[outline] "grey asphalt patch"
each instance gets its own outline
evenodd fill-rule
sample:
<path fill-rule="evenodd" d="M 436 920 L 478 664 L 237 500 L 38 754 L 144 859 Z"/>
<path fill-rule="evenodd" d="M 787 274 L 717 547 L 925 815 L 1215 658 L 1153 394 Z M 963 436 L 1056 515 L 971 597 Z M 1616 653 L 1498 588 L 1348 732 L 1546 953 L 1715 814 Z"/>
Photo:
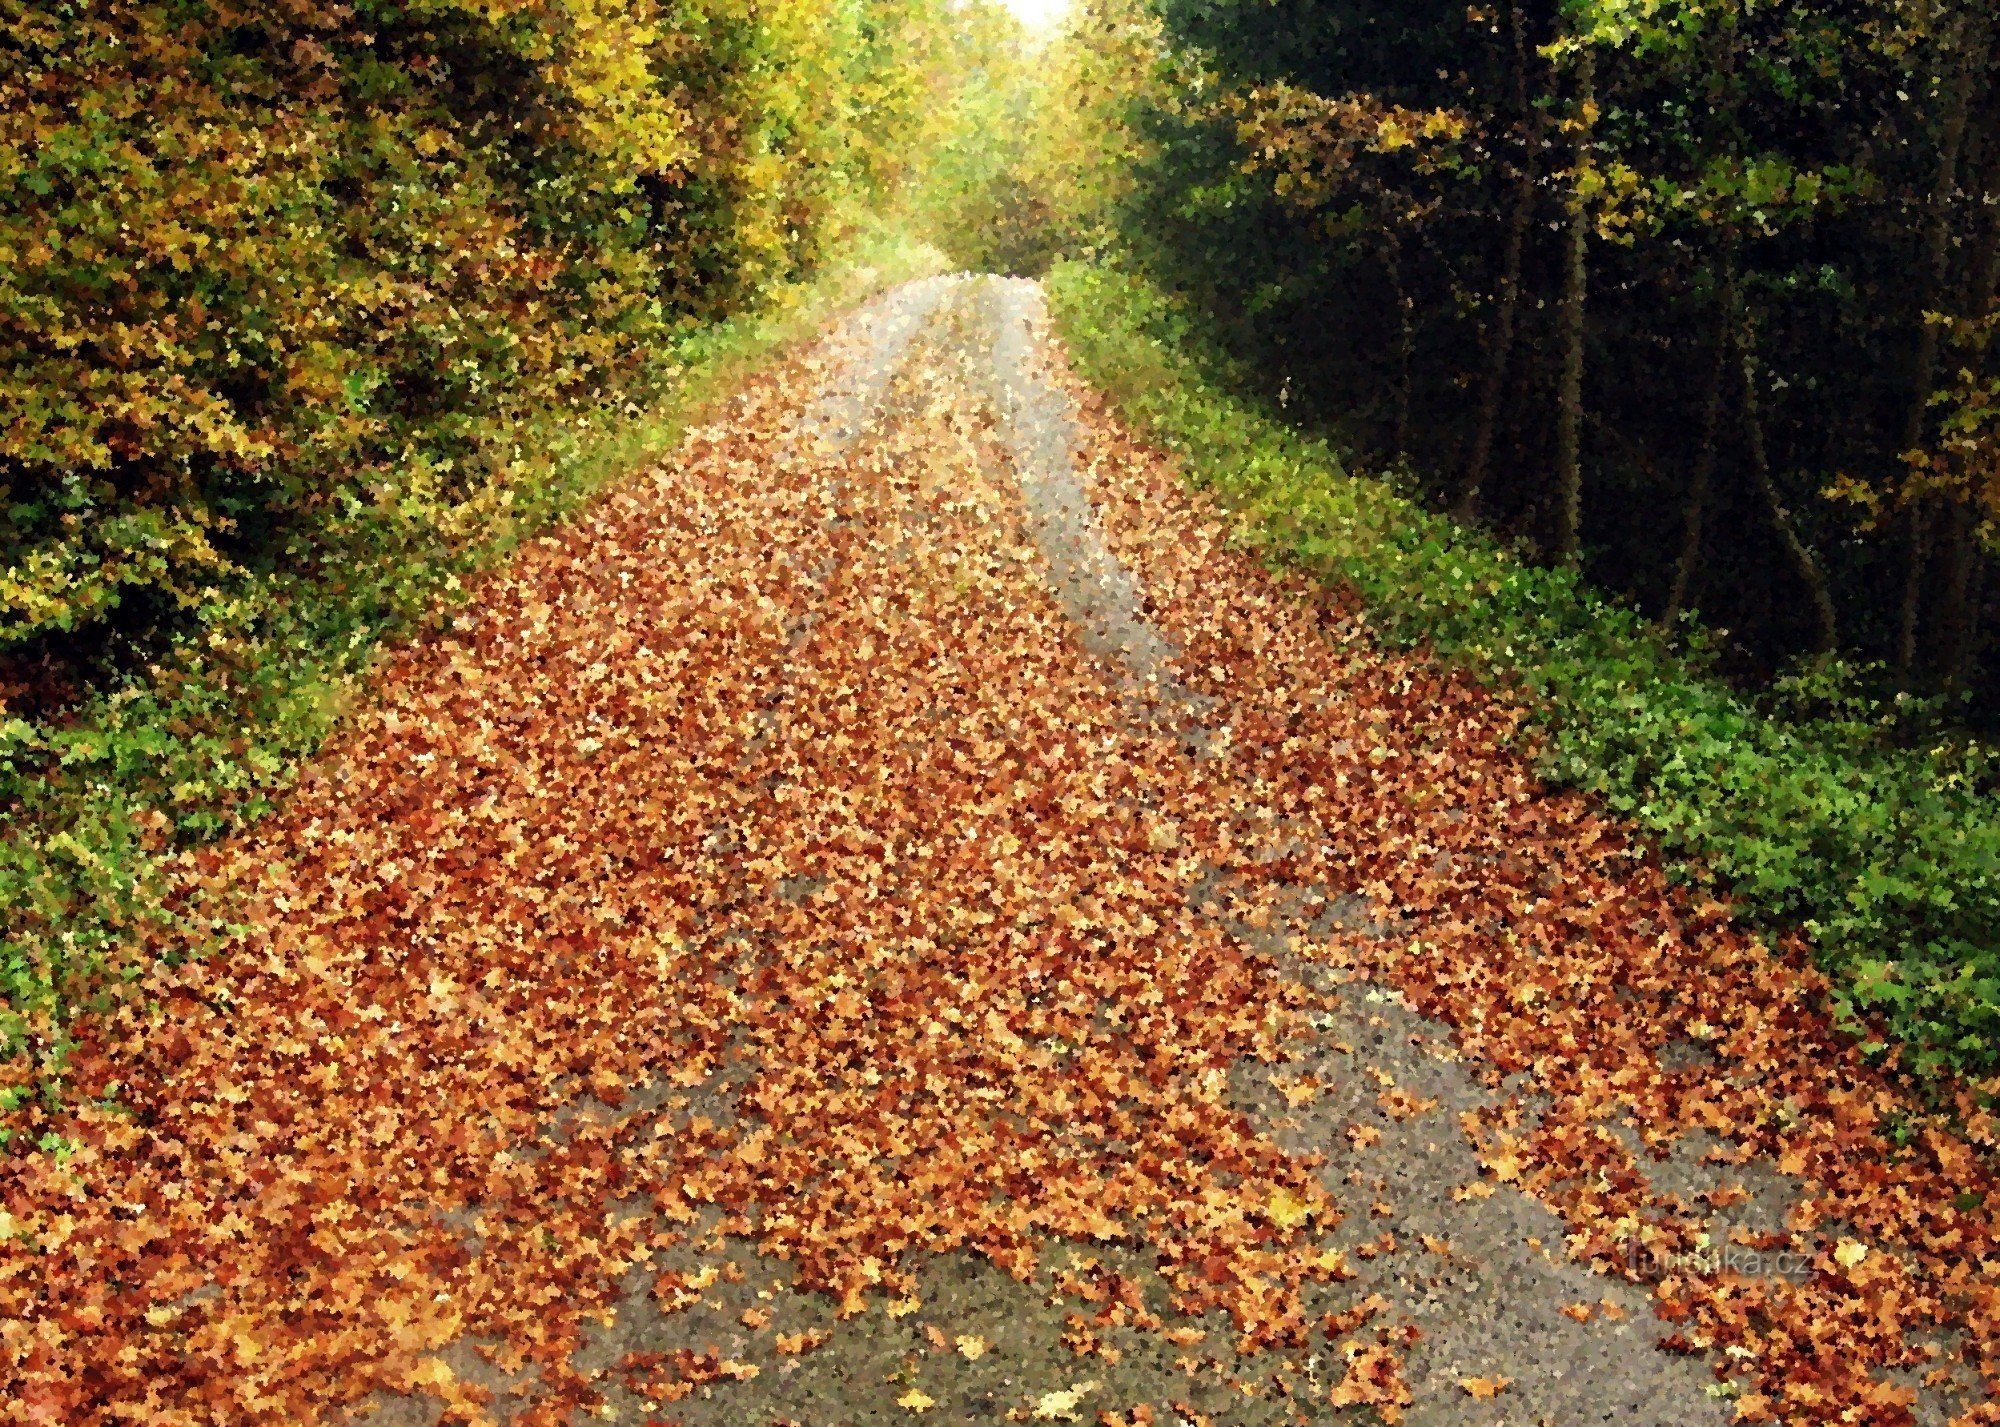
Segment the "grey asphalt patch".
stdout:
<path fill-rule="evenodd" d="M 1358 1276 L 1351 1289 L 1380 1294 L 1424 1334 L 1406 1353 L 1405 1376 L 1415 1400 L 1405 1419 L 1415 1427 L 1536 1422 L 1672 1427 L 1730 1420 L 1731 1412 L 1708 1392 L 1715 1379 L 1703 1363 L 1656 1350 L 1665 1330 L 1652 1316 L 1650 1294 L 1624 1280 L 1603 1276 L 1563 1258 L 1565 1227 L 1552 1212 L 1523 1192 L 1482 1178 L 1478 1157 L 1459 1127 L 1459 1115 L 1499 1105 L 1508 1094 L 1482 1084 L 1453 1049 L 1448 1028 L 1412 1012 L 1397 995 L 1363 981 L 1333 987 L 1271 937 L 1241 924 L 1224 922 L 1232 934 L 1335 997 L 1316 1048 L 1276 1067 L 1240 1066 L 1233 1087 L 1237 1103 L 1289 1151 L 1326 1156 L 1322 1180 L 1351 1213 L 1336 1234 Z M 1489 1400 L 1470 1399 L 1459 1384 L 1479 1378 L 1510 1380 L 1504 1395 Z M 1289 1102 L 1287 1087 L 1325 1086 L 1303 1106 Z M 1392 1233 L 1395 1251 L 1361 1256 Z M 1590 1314 L 1583 1323 L 1564 1313 L 1566 1307 Z"/>
<path fill-rule="evenodd" d="M 1213 700 L 1186 687 L 1173 673 L 1174 646 L 1144 616 L 1143 591 L 1109 549 L 1077 462 L 1078 415 L 1069 395 L 1041 369 L 1039 344 L 1047 324 L 1041 287 L 1031 280 L 990 277 L 977 280 L 964 299 L 975 320 L 990 330 L 990 356 L 973 367 L 996 414 L 999 433 L 1028 514 L 1029 533 L 1046 562 L 1051 589 L 1076 624 L 1082 644 L 1131 701 L 1137 721 L 1177 736 L 1192 756 L 1209 757 L 1218 747 Z"/>
<path fill-rule="evenodd" d="M 836 455 L 859 437 L 880 414 L 886 389 L 906 358 L 911 344 L 945 299 L 961 286 L 963 278 L 939 276 L 911 282 L 879 294 L 850 315 L 825 345 L 830 350 L 843 353 L 843 359 L 800 423 L 800 434 L 817 443 L 822 456 Z"/>
<path fill-rule="evenodd" d="M 742 1240 L 699 1239 L 662 1257 L 665 1272 L 721 1268 L 696 1301 L 664 1314 L 649 1296 L 650 1273 L 634 1274 L 615 1323 L 592 1337 L 576 1363 L 609 1374 L 606 1421 L 633 1422 L 660 1415 L 692 1427 L 793 1422 L 819 1427 L 869 1423 L 946 1424 L 1033 1420 L 1062 1421 L 1063 1395 L 1074 1394 L 1075 1421 L 1094 1421 L 1100 1409 L 1123 1410 L 1140 1401 L 1159 1405 L 1163 1427 L 1178 1420 L 1165 1403 L 1176 1400 L 1223 1423 L 1255 1427 L 1289 1420 L 1286 1401 L 1247 1397 L 1229 1382 L 1239 1371 L 1225 1322 L 1205 1322 L 1200 1342 L 1183 1343 L 1128 1327 L 1095 1326 L 1096 1353 L 1080 1357 L 1065 1341 L 1075 1317 L 1099 1314 L 1103 1306 L 1065 1292 L 1060 1278 L 1114 1272 L 1156 1311 L 1166 1312 L 1166 1290 L 1148 1265 L 1116 1247 L 1055 1248 L 1032 1280 L 1020 1281 L 970 1253 L 935 1257 L 914 1266 L 917 1290 L 912 1300 L 871 1303 L 865 1314 L 839 1320 L 828 1297 L 795 1291 L 789 1266 L 763 1257 Z M 726 1376 L 662 1407 L 621 1382 L 649 1353 L 692 1351 L 731 1365 Z"/>
<path fill-rule="evenodd" d="M 1077 419 L 1067 394 L 1044 378 L 1033 364 L 1032 332 L 1043 319 L 1040 287 L 1027 280 L 992 278 L 980 283 L 978 316 L 993 327 L 990 368 L 1001 436 L 1029 513 L 1032 536 L 1047 562 L 1054 591 L 1081 629 L 1087 649 L 1114 660 L 1147 684 L 1171 683 L 1172 646 L 1141 614 L 1141 593 L 1130 575 L 1109 551 L 1075 462 Z"/>

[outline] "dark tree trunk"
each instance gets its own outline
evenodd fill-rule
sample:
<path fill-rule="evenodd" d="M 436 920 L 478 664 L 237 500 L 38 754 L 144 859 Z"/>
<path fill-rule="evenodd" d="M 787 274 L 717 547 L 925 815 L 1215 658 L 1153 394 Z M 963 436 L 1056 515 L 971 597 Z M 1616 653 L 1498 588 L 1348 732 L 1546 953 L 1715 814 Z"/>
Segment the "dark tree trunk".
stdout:
<path fill-rule="evenodd" d="M 1471 451 L 1454 506 L 1454 514 L 1465 521 L 1475 517 L 1490 468 L 1508 370 L 1514 351 L 1526 242 L 1536 203 L 1538 160 L 1541 142 L 1540 116 L 1530 97 L 1525 15 L 1519 0 L 1510 7 L 1513 39 L 1516 121 L 1520 128 L 1522 150 L 1512 192 L 1512 204 L 1503 251 L 1501 279 Z"/>
<path fill-rule="evenodd" d="M 1984 16 L 1972 16 L 1952 50 L 1951 71 L 1943 103 L 1937 165 L 1919 269 L 1921 312 L 1934 309 L 1948 278 L 1960 168 L 1974 86 L 1983 76 L 1991 49 L 1991 28 Z M 1917 498 L 1907 502 L 1903 523 L 1904 565 L 1895 652 L 1895 668 L 1900 681 L 1907 683 L 1915 669 L 1923 590 L 1938 516 L 1929 499 Z M 1925 320 L 1918 331 L 1910 378 L 1910 397 L 1898 455 L 1918 450 L 1924 442 L 1940 347 L 1939 327 Z"/>
<path fill-rule="evenodd" d="M 1732 273 L 1719 312 L 1714 353 L 1704 397 L 1701 442 L 1691 474 L 1683 512 L 1681 546 L 1670 591 L 1660 622 L 1670 628 L 1688 607 L 1704 544 L 1707 507 L 1717 459 L 1719 432 L 1727 384 L 1725 379 L 1736 347 L 1731 328 L 1736 319 L 1733 294 L 1734 283 L 1732 254 Z"/>
<path fill-rule="evenodd" d="M 1837 615 L 1827 578 L 1814 554 L 1799 535 L 1777 489 L 1770 467 L 1757 380 L 1757 345 L 1755 329 L 1733 271 L 1729 274 L 1726 301 L 1736 317 L 1732 324 L 1741 379 L 1740 396 L 1745 439 L 1753 483 L 1791 567 L 1806 591 L 1811 605 L 1814 630 L 1813 653 L 1823 661 L 1836 651 L 1838 639 Z"/>
<path fill-rule="evenodd" d="M 1947 542 L 1939 622 L 1942 630 L 1941 675 L 1946 690 L 1956 691 L 1964 687 L 1981 643 L 1985 554 L 1978 539 L 1978 513 L 1962 500 L 1955 508 Z M 1979 223 L 1968 267 L 1967 312 L 1976 319 L 1991 319 L 2000 308 L 2000 96 L 1990 88 L 1984 106 L 1980 161 L 1982 172 L 1975 198 Z"/>
<path fill-rule="evenodd" d="M 1928 502 L 1912 499 L 1905 507 L 1901 521 L 1903 556 L 1903 579 L 1899 605 L 1894 667 L 1898 683 L 1908 683 L 1914 670 L 1923 580 L 1929 564 L 1932 529 Z"/>
<path fill-rule="evenodd" d="M 1739 239 L 1729 230 L 1722 247 L 1719 265 L 1708 272 L 1715 285 L 1714 349 L 1702 405 L 1700 444 L 1689 480 L 1683 511 L 1681 545 L 1661 624 L 1672 629 L 1689 606 L 1703 552 L 1709 500 L 1718 457 L 1722 418 L 1737 348 L 1734 326 L 1738 320 L 1740 254 Z M 1741 40 L 1739 26 L 1727 23 L 1715 33 L 1712 65 L 1724 84 L 1705 123 L 1705 138 L 1712 148 L 1722 146 L 1726 134 L 1737 131 L 1741 96 L 1735 79 Z"/>
<path fill-rule="evenodd" d="M 1581 437 L 1588 283 L 1588 240 L 1591 217 L 1578 180 L 1589 161 L 1590 131 L 1580 115 L 1575 147 L 1576 176 L 1572 180 L 1565 266 L 1563 305 L 1560 320 L 1561 375 L 1559 380 L 1556 444 L 1556 491 L 1557 501 L 1554 554 L 1565 563 L 1575 563 L 1579 557 L 1581 514 Z M 1579 67 L 1579 111 L 1585 110 L 1594 103 L 1594 55 L 1586 49 Z"/>
<path fill-rule="evenodd" d="M 1989 92 L 1985 108 L 1985 130 L 1983 134 L 1982 174 L 1975 200 L 1980 219 L 1969 265 L 1970 287 L 1968 311 L 1978 317 L 1991 316 L 1995 310 L 1996 297 L 2000 297 L 2000 93 Z"/>
<path fill-rule="evenodd" d="M 1962 687 L 1977 640 L 1978 615 L 1976 589 L 1979 556 L 1975 514 L 1967 501 L 1953 501 L 1945 521 L 1943 559 L 1939 611 L 1939 673 L 1944 688 L 1954 691 Z"/>
<path fill-rule="evenodd" d="M 1499 421 L 1506 376 L 1513 355 L 1526 239 L 1532 221 L 1536 186 L 1532 174 L 1523 173 L 1517 181 L 1504 252 L 1501 286 L 1470 456 L 1453 510 L 1461 520 L 1475 517 L 1489 472 Z"/>
<path fill-rule="evenodd" d="M 1384 232 L 1384 263 L 1397 313 L 1399 339 L 1393 441 L 1395 458 L 1398 463 L 1406 461 L 1408 454 L 1408 437 L 1413 390 L 1412 386 L 1415 356 L 1414 304 L 1404 280 L 1400 238 L 1392 226 Z"/>

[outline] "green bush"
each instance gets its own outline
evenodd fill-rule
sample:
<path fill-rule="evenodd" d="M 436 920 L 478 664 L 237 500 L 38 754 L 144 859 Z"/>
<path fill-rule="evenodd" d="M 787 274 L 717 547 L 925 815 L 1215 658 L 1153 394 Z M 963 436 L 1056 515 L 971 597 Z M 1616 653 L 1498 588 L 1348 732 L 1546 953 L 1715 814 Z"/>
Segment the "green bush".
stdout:
<path fill-rule="evenodd" d="M 833 218 L 883 179 L 928 97 L 922 49 L 942 7 L 873 0 L 784 0 L 749 11 L 730 3 L 582 0 L 240 7 L 187 0 L 105 0 L 105 4 L 7 7 L 0 26 L 0 601 L 0 670 L 81 652 L 75 684 L 91 685 L 180 633 L 226 619 L 239 576 L 343 563 L 356 545 L 425 541 L 469 497 L 539 480 L 533 438 L 551 407 L 584 409 L 635 377 L 658 345 L 808 268 Z"/>
<path fill-rule="evenodd" d="M 1524 693 L 1544 776 L 1597 795 L 1614 812 L 1651 832 L 1682 877 L 1714 878 L 1744 911 L 1771 928 L 1804 926 L 1836 987 L 1837 1011 L 1866 1037 L 1870 1023 L 1903 1047 L 1901 1063 L 1921 1076 L 2000 1069 L 2000 818 L 1989 796 L 1994 766 L 1985 750 L 1945 742 L 1929 749 L 1904 747 L 1905 710 L 1872 706 L 1838 667 L 1792 678 L 1778 690 L 1792 717 L 1750 703 L 1706 670 L 1697 630 L 1692 652 L 1677 648 L 1632 610 L 1595 592 L 1568 570 L 1531 565 L 1482 535 L 1421 508 L 1380 479 L 1348 474 L 1337 451 L 1233 394 L 1247 387 L 1186 305 L 1118 265 L 1063 262 L 1050 273 L 1052 308 L 1078 369 L 1228 505 L 1247 514 L 1272 552 L 1357 591 L 1384 639 L 1407 646 L 1422 642 L 1484 677 Z"/>
<path fill-rule="evenodd" d="M 913 206 L 926 231 L 963 269 L 1038 276 L 1053 259 L 1057 243 L 1052 210 L 1028 159 L 1045 93 L 1038 85 L 1037 53 L 1006 11 L 968 6 L 963 42 L 977 61 L 968 65 L 967 81 L 950 105 L 939 111 L 925 140 L 926 163 L 912 185 Z"/>

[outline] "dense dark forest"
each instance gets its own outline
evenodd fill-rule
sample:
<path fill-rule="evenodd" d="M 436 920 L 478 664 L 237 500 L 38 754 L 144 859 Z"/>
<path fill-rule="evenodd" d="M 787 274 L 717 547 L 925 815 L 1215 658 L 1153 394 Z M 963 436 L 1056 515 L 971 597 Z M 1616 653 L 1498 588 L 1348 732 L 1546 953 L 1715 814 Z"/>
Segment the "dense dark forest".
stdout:
<path fill-rule="evenodd" d="M 1995 373 L 1989 352 L 2000 269 L 2000 91 L 1993 18 L 1984 5 L 1680 0 L 1667 4 L 1325 0 L 1166 0 L 1157 37 L 1172 80 L 1139 99 L 1145 170 L 1124 198 L 1125 235 L 1174 286 L 1194 290 L 1297 418 L 1326 422 L 1384 462 L 1402 464 L 1440 506 L 1483 519 L 1552 561 L 1573 561 L 1665 622 L 1691 609 L 1722 630 L 1726 667 L 1755 678 L 1798 660 L 1841 654 L 1897 690 L 1964 697 L 1982 724 L 2000 714 L 1993 563 Z"/>

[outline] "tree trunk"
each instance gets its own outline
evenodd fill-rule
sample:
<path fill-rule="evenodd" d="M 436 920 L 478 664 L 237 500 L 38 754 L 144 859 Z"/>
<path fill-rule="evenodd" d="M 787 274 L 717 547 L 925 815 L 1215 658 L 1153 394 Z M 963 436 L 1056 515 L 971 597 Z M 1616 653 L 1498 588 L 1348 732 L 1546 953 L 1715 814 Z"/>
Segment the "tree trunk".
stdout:
<path fill-rule="evenodd" d="M 1947 542 L 1939 622 L 1943 633 L 1940 671 L 1945 689 L 1955 692 L 1964 687 L 1980 645 L 1985 557 L 1979 541 L 1977 512 L 1962 501 L 1954 506 Z M 1965 310 L 1975 319 L 1990 320 L 2000 308 L 2000 96 L 1989 91 L 1984 108 L 1983 151 L 1979 156 L 1982 172 L 1975 198 L 1979 220 L 1977 235 L 1969 261 Z"/>
<path fill-rule="evenodd" d="M 2000 95 L 1988 94 L 1982 172 L 1975 198 L 1980 221 L 1969 265 L 1970 285 L 1968 312 L 1975 317 L 1987 317 L 1993 315 L 2000 292 Z"/>
<path fill-rule="evenodd" d="M 1991 571 L 1991 563 L 1975 534 L 1964 625 L 1964 643 L 1954 675 L 1954 690 L 1962 689 L 1971 677 L 1979 653 Z"/>
<path fill-rule="evenodd" d="M 1938 617 L 1940 631 L 1939 652 L 1939 672 L 1944 689 L 1955 691 L 1962 686 L 1976 642 L 1979 611 L 1975 592 L 1978 557 L 1975 513 L 1965 501 L 1953 501 L 1944 525 L 1943 576 Z"/>
<path fill-rule="evenodd" d="M 1963 43 L 1945 97 L 1937 165 L 1920 268 L 1923 309 L 1931 310 L 1942 296 L 1949 273 L 1950 253 L 1958 199 L 1959 171 L 1975 82 L 1983 75 L 1990 50 L 1990 30 L 1984 22 L 1975 22 L 1973 32 Z M 1940 347 L 1939 327 L 1927 321 L 1921 324 L 1912 370 L 1911 395 L 1904 431 L 1903 450 L 1913 450 L 1922 443 Z"/>
<path fill-rule="evenodd" d="M 1517 181 L 1504 254 L 1500 293 L 1472 447 L 1453 513 L 1463 520 L 1474 519 L 1489 470 L 1496 437 L 1505 382 L 1514 346 L 1526 237 L 1531 224 L 1535 197 L 1535 182 L 1531 173 L 1523 173 Z"/>
<path fill-rule="evenodd" d="M 1588 239 L 1590 223 L 1588 206 L 1581 191 L 1581 174 L 1589 161 L 1590 133 L 1588 110 L 1594 103 L 1594 54 L 1586 48 L 1580 63 L 1578 130 L 1575 143 L 1576 172 L 1572 184 L 1560 336 L 1562 364 L 1558 396 L 1556 456 L 1557 513 L 1554 552 L 1562 562 L 1574 564 L 1579 558 L 1581 513 L 1581 436 L 1588 280 Z"/>
<path fill-rule="evenodd" d="M 1745 438 L 1753 482 L 1793 570 L 1806 589 L 1811 605 L 1815 632 L 1813 652 L 1822 661 L 1837 651 L 1837 616 L 1828 581 L 1815 556 L 1798 533 L 1776 487 L 1769 462 L 1756 375 L 1757 348 L 1755 331 L 1733 271 L 1729 277 L 1726 299 L 1735 316 L 1732 326 L 1741 377 L 1740 395 Z"/>
<path fill-rule="evenodd" d="M 1728 375 L 1737 350 L 1734 326 L 1738 318 L 1740 256 L 1739 241 L 1733 230 L 1727 230 L 1719 267 L 1708 273 L 1716 282 L 1714 350 L 1703 401 L 1700 444 L 1684 503 L 1681 546 L 1661 625 L 1670 630 L 1688 608 L 1703 551 L 1708 503 L 1718 457 L 1722 416 L 1729 386 Z M 1735 78 L 1741 41 L 1739 26 L 1726 23 L 1713 37 L 1712 69 L 1724 84 L 1704 127 L 1704 139 L 1712 150 L 1724 147 L 1726 133 L 1736 127 L 1741 95 Z"/>
<path fill-rule="evenodd" d="M 1894 666 L 1897 683 L 1907 684 L 1913 674 L 1924 575 L 1928 567 L 1932 532 L 1928 502 L 1914 499 L 1906 503 L 1901 522 L 1904 567 L 1898 619 Z"/>
<path fill-rule="evenodd" d="M 1527 236 L 1534 216 L 1541 123 L 1530 96 L 1524 7 L 1518 0 L 1511 7 L 1516 113 L 1521 130 L 1522 151 L 1513 189 L 1513 203 L 1503 251 L 1500 289 L 1471 451 L 1454 506 L 1454 514 L 1462 520 L 1474 519 L 1489 470 L 1498 427 L 1507 371 L 1513 356 Z"/>
<path fill-rule="evenodd" d="M 1961 160 L 1974 85 L 1985 71 L 1991 48 L 1991 29 L 1984 17 L 1968 17 L 1968 30 L 1953 47 L 1953 66 L 1945 94 L 1936 171 L 1919 269 L 1921 312 L 1931 311 L 1942 293 L 1948 276 Z M 1928 565 L 1935 517 L 1928 500 L 1919 497 L 1907 503 L 1904 521 L 1904 566 L 1894 663 L 1899 680 L 1907 683 L 1914 669 L 1925 573 Z M 1939 327 L 1927 320 L 1921 322 L 1912 364 L 1910 395 L 1898 456 L 1916 450 L 1923 444 L 1940 347 Z"/>
<path fill-rule="evenodd" d="M 1415 339 L 1414 332 L 1414 305 L 1404 281 L 1400 238 L 1392 227 L 1384 232 L 1384 263 L 1397 310 L 1399 339 L 1393 439 L 1395 459 L 1400 464 L 1407 460 L 1408 433 L 1411 413 Z"/>
<path fill-rule="evenodd" d="M 1683 515 L 1681 547 L 1667 603 L 1659 622 L 1670 629 L 1687 609 L 1703 547 L 1707 507 L 1718 451 L 1718 441 L 1726 388 L 1725 378 L 1735 346 L 1732 330 L 1734 320 L 1734 258 L 1732 254 L 1717 326 L 1714 355 L 1704 397 L 1701 443 L 1690 479 Z"/>

